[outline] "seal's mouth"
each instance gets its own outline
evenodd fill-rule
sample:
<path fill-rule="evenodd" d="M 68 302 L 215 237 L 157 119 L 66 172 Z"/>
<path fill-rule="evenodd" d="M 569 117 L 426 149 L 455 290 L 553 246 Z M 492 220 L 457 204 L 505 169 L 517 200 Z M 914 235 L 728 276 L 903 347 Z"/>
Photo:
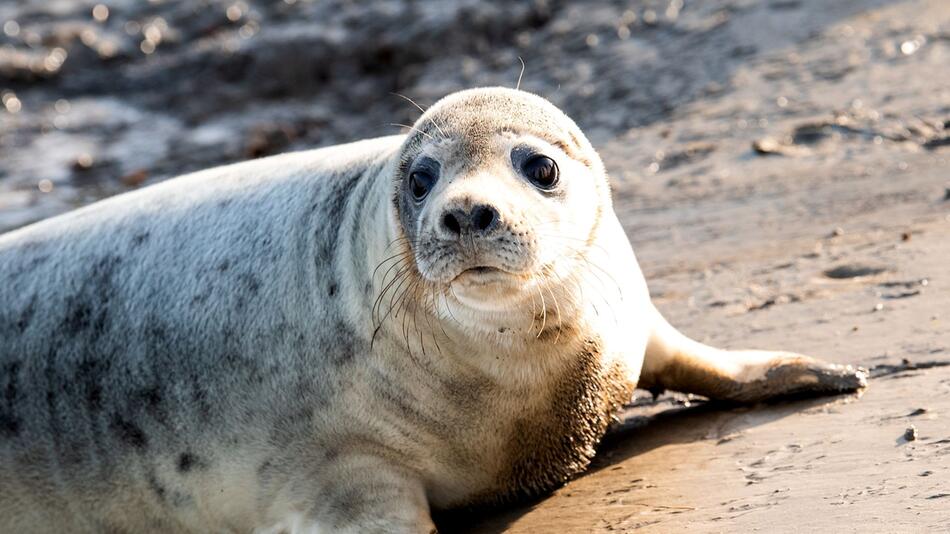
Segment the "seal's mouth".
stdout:
<path fill-rule="evenodd" d="M 413 248 L 414 258 L 418 271 L 423 278 L 432 283 L 450 285 L 457 289 L 462 286 L 515 285 L 530 282 L 535 273 L 534 256 L 531 249 L 513 238 L 506 241 L 492 242 L 480 241 L 470 249 L 467 242 L 436 240 L 425 240 Z"/>
<path fill-rule="evenodd" d="M 500 269 L 495 267 L 489 266 L 477 266 L 465 270 L 463 273 L 469 273 L 479 275 L 485 274 L 489 274 L 493 272 L 505 272 Z"/>
<path fill-rule="evenodd" d="M 482 264 L 481 265 L 467 266 L 451 280 L 450 284 L 452 297 L 465 307 L 478 312 L 505 313 L 521 313 L 524 302 L 535 294 L 536 281 L 530 272 L 513 272 L 501 267 Z"/>
<path fill-rule="evenodd" d="M 452 279 L 453 284 L 457 282 L 469 285 L 483 285 L 501 283 L 511 283 L 522 277 L 516 273 L 513 273 L 497 267 L 484 265 L 480 265 L 465 269 Z"/>

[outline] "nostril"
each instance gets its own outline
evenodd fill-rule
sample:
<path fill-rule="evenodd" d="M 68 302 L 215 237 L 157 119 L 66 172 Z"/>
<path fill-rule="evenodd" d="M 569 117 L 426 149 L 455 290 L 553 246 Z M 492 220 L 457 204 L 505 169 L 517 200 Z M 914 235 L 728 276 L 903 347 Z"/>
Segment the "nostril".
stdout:
<path fill-rule="evenodd" d="M 489 230 L 495 223 L 497 219 L 497 212 L 492 206 L 477 206 L 473 212 L 472 216 L 473 226 L 478 230 L 483 232 Z"/>
<path fill-rule="evenodd" d="M 444 214 L 442 222 L 444 226 L 452 233 L 457 235 L 461 233 L 461 229 L 460 224 L 458 220 L 452 212 Z"/>

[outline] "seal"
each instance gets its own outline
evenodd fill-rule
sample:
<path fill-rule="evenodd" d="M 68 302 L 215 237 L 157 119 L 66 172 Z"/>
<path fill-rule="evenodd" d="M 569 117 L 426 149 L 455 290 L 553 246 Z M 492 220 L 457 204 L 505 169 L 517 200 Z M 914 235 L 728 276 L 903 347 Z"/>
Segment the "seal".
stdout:
<path fill-rule="evenodd" d="M 754 401 L 785 395 L 845 393 L 865 386 L 864 372 L 785 352 L 717 350 L 688 339 L 668 324 L 653 306 L 633 251 L 612 208 L 607 176 L 596 151 L 573 121 L 544 99 L 521 91 L 491 87 L 448 95 L 422 115 L 409 133 L 201 171 L 120 196 L 0 236 L 0 532 L 433 532 L 430 511 L 511 501 L 551 490 L 586 468 L 603 433 L 636 387 L 679 390 L 719 399 Z"/>

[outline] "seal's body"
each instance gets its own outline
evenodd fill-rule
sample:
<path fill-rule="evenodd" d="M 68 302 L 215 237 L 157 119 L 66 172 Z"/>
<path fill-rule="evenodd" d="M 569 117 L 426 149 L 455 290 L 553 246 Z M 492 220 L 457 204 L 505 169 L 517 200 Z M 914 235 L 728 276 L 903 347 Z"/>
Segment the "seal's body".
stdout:
<path fill-rule="evenodd" d="M 863 373 L 788 353 L 718 351 L 687 339 L 667 324 L 652 305 L 633 253 L 611 206 L 601 161 L 574 123 L 541 98 L 508 89 L 481 89 L 452 94 L 423 115 L 411 133 L 213 169 L 131 192 L 0 237 L 0 532 L 213 532 L 429 532 L 431 509 L 499 502 L 548 491 L 585 467 L 616 410 L 640 387 L 675 389 L 735 400 L 756 400 L 784 394 L 848 391 L 864 385 Z"/>

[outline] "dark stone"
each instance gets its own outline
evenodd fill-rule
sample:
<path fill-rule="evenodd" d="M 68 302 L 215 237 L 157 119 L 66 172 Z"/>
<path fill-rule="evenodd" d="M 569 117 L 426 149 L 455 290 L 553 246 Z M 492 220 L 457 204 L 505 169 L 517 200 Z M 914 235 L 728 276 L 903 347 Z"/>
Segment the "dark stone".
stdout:
<path fill-rule="evenodd" d="M 880 274 L 888 270 L 884 267 L 861 265 L 841 265 L 824 271 L 824 276 L 834 279 L 845 279 Z"/>

